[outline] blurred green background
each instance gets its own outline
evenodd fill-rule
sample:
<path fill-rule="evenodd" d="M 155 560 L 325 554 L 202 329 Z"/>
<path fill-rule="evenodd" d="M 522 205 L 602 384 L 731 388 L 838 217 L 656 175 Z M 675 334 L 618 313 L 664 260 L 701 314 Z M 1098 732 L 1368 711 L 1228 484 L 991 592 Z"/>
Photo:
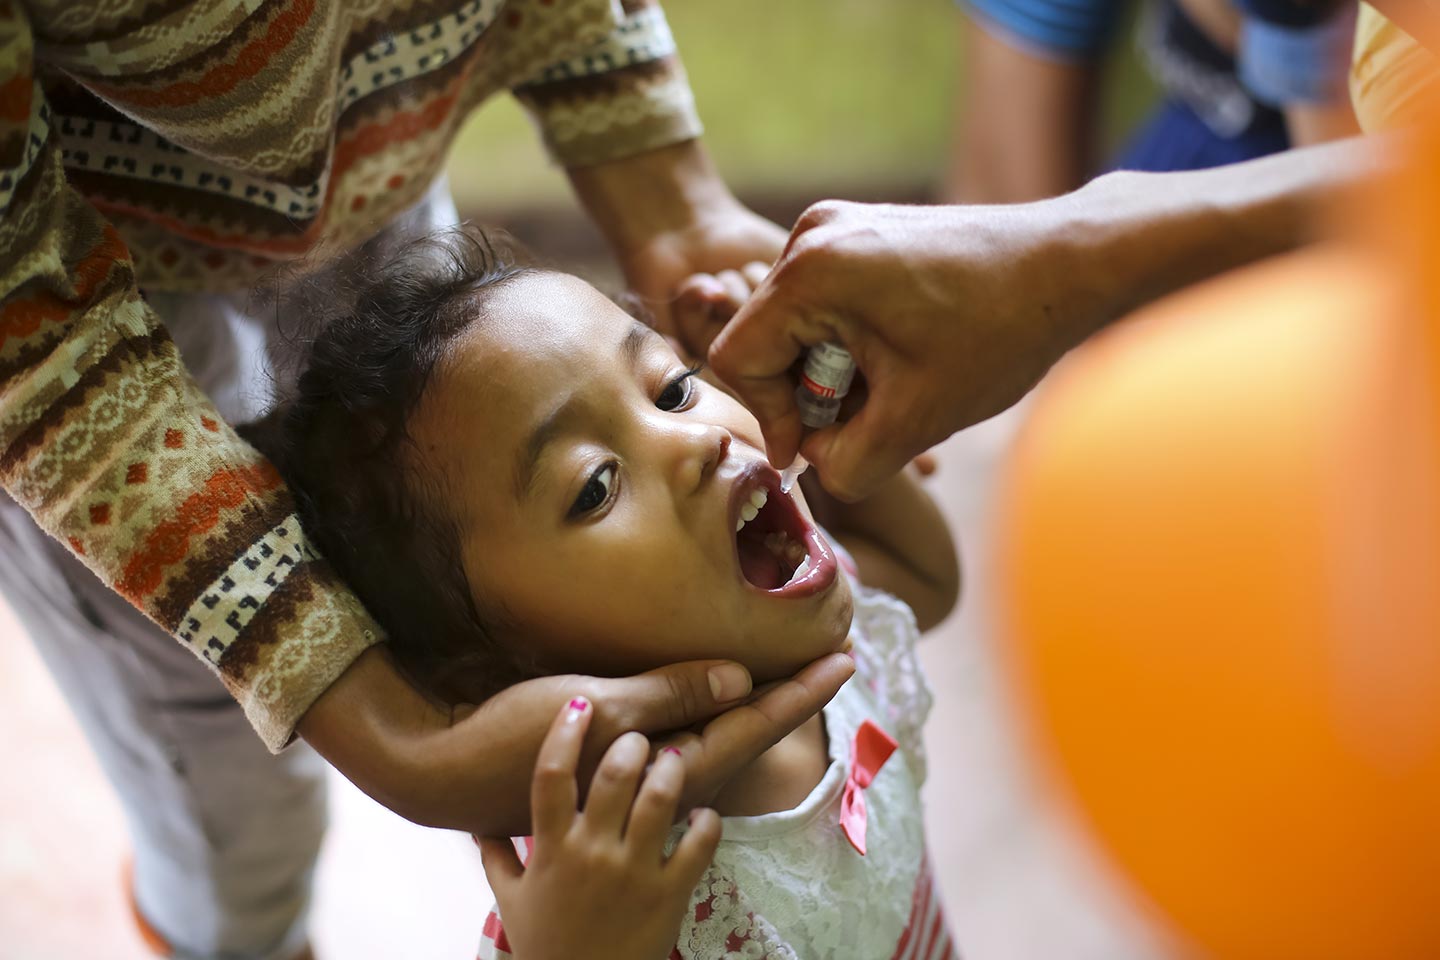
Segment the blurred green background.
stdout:
<path fill-rule="evenodd" d="M 919 201 L 934 198 L 943 177 L 952 128 L 952 105 L 961 94 L 962 18 L 949 0 L 670 0 L 664 5 L 706 127 L 705 144 L 734 191 L 757 209 L 777 219 L 792 218 L 811 201 L 827 197 Z M 577 218 L 563 175 L 545 159 L 527 119 L 511 98 L 498 98 L 481 109 L 460 136 L 450 164 L 452 186 L 464 215 L 504 224 L 543 254 L 562 261 L 590 250 L 597 240 Z M 1107 142 L 1114 142 L 1138 116 L 1154 93 L 1135 60 L 1131 42 L 1118 43 L 1106 83 L 1105 124 Z"/>

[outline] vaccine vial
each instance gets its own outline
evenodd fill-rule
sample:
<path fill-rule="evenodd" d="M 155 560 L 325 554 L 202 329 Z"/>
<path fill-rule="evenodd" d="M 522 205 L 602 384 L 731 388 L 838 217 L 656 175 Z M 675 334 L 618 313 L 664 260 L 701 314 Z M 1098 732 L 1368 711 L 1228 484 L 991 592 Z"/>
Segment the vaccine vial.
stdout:
<path fill-rule="evenodd" d="M 835 421 L 843 398 L 849 391 L 855 371 L 855 364 L 849 352 L 838 344 L 827 342 L 811 348 L 808 352 L 800 382 L 794 395 L 803 424 L 813 430 L 827 426 Z"/>

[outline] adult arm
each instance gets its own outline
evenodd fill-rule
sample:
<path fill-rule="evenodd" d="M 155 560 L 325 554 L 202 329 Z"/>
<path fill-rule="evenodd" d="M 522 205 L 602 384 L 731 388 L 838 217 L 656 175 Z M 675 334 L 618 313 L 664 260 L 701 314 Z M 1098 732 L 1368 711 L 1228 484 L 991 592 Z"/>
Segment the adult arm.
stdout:
<path fill-rule="evenodd" d="M 785 244 L 786 231 L 742 206 L 721 179 L 698 140 L 702 130 L 689 86 L 661 8 L 652 0 L 625 3 L 625 14 L 606 37 L 576 56 L 551 65 L 514 92 L 539 125 L 549 153 L 564 166 L 576 195 L 614 252 L 630 288 L 646 302 L 664 331 L 678 336 L 686 348 L 703 356 L 707 332 L 674 329 L 670 307 L 681 281 L 695 273 L 717 273 L 756 261 L 773 262 Z"/>
<path fill-rule="evenodd" d="M 300 728 L 335 765 L 379 799 L 420 821 L 502 832 L 525 822 L 503 798 L 524 799 L 536 748 L 566 686 L 606 704 L 600 731 L 613 737 L 626 725 L 654 733 L 706 719 L 750 690 L 748 677 L 734 664 L 710 686 L 712 663 L 679 665 L 635 681 L 576 678 L 520 686 L 459 723 L 431 708 L 399 676 L 376 644 L 382 633 L 306 541 L 279 473 L 225 423 L 188 375 L 168 334 L 137 291 L 129 252 L 112 226 L 66 181 L 42 88 L 34 78 L 32 30 L 21 7 L 0 7 L 0 483 L 51 535 L 66 543 L 89 568 L 215 670 L 270 749 L 281 749 Z M 844 659 L 822 662 L 787 687 L 715 722 L 697 744 L 687 745 L 687 776 L 699 791 L 776 741 L 824 703 L 849 673 Z"/>
<path fill-rule="evenodd" d="M 814 464 L 827 489 L 846 500 L 862 497 L 917 454 L 962 428 L 1001 412 L 1022 397 L 1066 351 L 1109 322 L 1151 299 L 1238 265 L 1288 249 L 1308 239 L 1318 202 L 1367 177 L 1378 165 L 1376 145 L 1357 139 L 1298 150 L 1225 168 L 1181 173 L 1112 173 L 1057 199 L 1004 207 L 908 207 L 825 202 L 806 211 L 770 277 L 715 341 L 709 354 L 716 373 L 733 386 L 761 422 L 772 463 L 789 463 L 798 449 Z M 792 397 L 794 363 L 806 347 L 831 339 L 849 347 L 865 379 L 865 402 L 848 420 L 804 437 Z"/>
<path fill-rule="evenodd" d="M 22 5 L 0 6 L 0 484 L 48 533 L 67 545 L 93 572 L 216 671 L 267 745 L 277 750 L 288 741 L 301 714 L 362 651 L 380 638 L 374 624 L 307 543 L 277 472 L 225 423 L 185 370 L 172 339 L 138 292 L 129 251 L 113 227 L 66 181 L 51 113 L 35 75 L 33 34 Z"/>

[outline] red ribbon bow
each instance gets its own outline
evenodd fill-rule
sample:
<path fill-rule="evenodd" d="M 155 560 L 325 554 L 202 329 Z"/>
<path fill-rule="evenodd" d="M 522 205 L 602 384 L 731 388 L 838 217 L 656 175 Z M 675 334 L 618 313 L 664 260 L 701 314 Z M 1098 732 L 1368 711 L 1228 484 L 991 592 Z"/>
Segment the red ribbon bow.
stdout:
<path fill-rule="evenodd" d="M 881 728 L 869 719 L 861 724 L 853 739 L 850 768 L 842 799 L 839 821 L 842 830 L 856 851 L 863 856 L 866 852 L 866 834 L 868 815 L 863 790 L 869 786 L 897 746 L 897 742 Z"/>

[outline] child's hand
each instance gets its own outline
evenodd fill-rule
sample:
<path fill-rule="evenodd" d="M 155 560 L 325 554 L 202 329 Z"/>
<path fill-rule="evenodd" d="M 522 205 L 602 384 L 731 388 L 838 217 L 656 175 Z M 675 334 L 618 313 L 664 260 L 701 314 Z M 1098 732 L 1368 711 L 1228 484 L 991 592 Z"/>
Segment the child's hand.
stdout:
<path fill-rule="evenodd" d="M 646 773 L 650 745 L 643 735 L 631 732 L 614 741 L 595 774 L 583 811 L 579 811 L 576 768 L 593 711 L 585 699 L 577 697 L 556 718 L 537 756 L 531 796 L 534 847 L 528 866 L 522 866 L 509 840 L 485 839 L 480 842 L 485 871 L 496 897 L 506 936 L 517 960 L 567 960 L 581 956 L 594 960 L 644 960 L 669 957 L 692 892 L 713 857 L 722 832 L 719 816 L 711 809 L 693 811 L 690 828 L 667 859 L 663 849 L 673 822 L 684 778 L 684 764 L 673 746 L 662 750 Z"/>
<path fill-rule="evenodd" d="M 748 264 L 739 270 L 726 270 L 715 274 L 696 273 L 683 280 L 678 287 L 671 311 L 673 326 L 677 337 L 690 357 L 704 358 L 713 339 L 746 301 L 770 271 L 770 264 L 756 261 Z"/>

